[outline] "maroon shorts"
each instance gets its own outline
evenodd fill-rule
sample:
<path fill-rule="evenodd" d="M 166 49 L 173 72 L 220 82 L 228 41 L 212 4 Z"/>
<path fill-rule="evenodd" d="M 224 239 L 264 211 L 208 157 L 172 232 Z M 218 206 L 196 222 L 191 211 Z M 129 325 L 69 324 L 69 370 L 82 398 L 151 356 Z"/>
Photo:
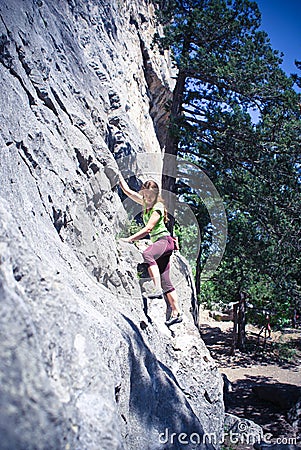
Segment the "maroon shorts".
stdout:
<path fill-rule="evenodd" d="M 174 241 L 171 236 L 164 236 L 149 246 L 143 253 L 144 262 L 150 266 L 154 265 L 158 265 L 159 270 L 161 278 L 161 283 L 164 293 L 168 293 L 173 291 L 175 289 L 170 279 L 170 257 L 174 249 Z"/>

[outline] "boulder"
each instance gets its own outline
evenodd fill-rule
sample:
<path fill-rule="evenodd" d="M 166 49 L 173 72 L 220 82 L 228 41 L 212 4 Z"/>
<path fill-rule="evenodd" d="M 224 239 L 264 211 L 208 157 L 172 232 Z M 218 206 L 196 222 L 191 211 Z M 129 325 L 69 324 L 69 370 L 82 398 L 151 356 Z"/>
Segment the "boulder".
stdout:
<path fill-rule="evenodd" d="M 262 400 L 270 402 L 278 406 L 282 409 L 286 410 L 294 406 L 297 402 L 300 396 L 301 392 L 301 387 L 296 386 L 283 383 L 274 383 L 272 384 L 260 384 L 252 387 L 252 390 L 255 395 Z"/>
<path fill-rule="evenodd" d="M 190 269 L 185 260 L 175 254 L 173 268 L 184 314 L 184 323 L 168 330 L 164 323 L 165 303 L 145 305 L 137 268 L 142 256 L 134 246 L 118 244 L 118 237 L 127 219 L 127 210 L 119 195 L 116 159 L 122 171 L 136 183 L 149 176 L 160 177 L 166 115 L 165 103 L 170 96 L 174 81 L 167 54 L 162 54 L 151 47 L 155 21 L 153 8 L 148 1 L 71 0 L 64 2 L 56 0 L 3 0 L 0 5 L 0 73 L 1 81 L 0 180 L 0 312 L 2 346 L 0 350 L 1 404 L 0 422 L 2 450 L 60 449 L 87 450 L 125 449 L 136 450 L 181 449 L 185 440 L 185 448 L 212 449 L 214 445 L 203 438 L 213 433 L 218 443 L 222 433 L 224 413 L 221 377 L 196 328 L 198 309 Z"/>
<path fill-rule="evenodd" d="M 225 414 L 224 433 L 224 440 L 230 442 L 230 444 L 241 443 L 241 444 L 250 445 L 255 444 L 261 442 L 264 434 L 262 428 L 258 425 L 252 421 L 244 418 L 240 418 L 231 414 L 227 413 Z"/>
<path fill-rule="evenodd" d="M 301 429 L 301 397 L 299 397 L 297 401 L 291 408 L 288 412 L 287 415 L 289 421 L 297 431 Z"/>

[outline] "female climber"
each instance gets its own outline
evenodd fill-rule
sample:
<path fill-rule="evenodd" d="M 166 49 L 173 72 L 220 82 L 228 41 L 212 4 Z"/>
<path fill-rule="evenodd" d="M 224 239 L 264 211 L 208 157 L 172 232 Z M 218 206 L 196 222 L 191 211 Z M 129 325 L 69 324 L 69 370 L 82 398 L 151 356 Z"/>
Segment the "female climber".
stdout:
<path fill-rule="evenodd" d="M 144 262 L 148 265 L 148 272 L 154 284 L 154 292 L 148 295 L 149 299 L 161 298 L 165 295 L 170 306 L 171 310 L 170 318 L 164 323 L 168 326 L 182 322 L 183 318 L 178 305 L 177 293 L 170 279 L 170 257 L 175 247 L 175 241 L 171 236 L 165 225 L 167 221 L 167 212 L 162 199 L 159 195 L 159 188 L 156 182 L 150 180 L 143 183 L 141 190 L 137 192 L 130 189 L 123 176 L 119 174 L 120 185 L 124 193 L 134 201 L 143 206 L 143 219 L 145 226 L 138 232 L 127 238 L 123 238 L 120 240 L 130 243 L 149 235 L 152 242 L 143 253 Z"/>

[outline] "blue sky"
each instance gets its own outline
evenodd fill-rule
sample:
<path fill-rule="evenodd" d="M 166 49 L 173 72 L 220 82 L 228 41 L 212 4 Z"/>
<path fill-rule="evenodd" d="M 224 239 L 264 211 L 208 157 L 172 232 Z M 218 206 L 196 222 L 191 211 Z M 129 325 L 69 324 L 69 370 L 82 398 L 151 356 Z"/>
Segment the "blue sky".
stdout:
<path fill-rule="evenodd" d="M 294 73 L 301 75 L 301 73 L 294 64 L 295 59 L 301 61 L 301 0 L 255 0 L 258 6 L 262 16 L 262 24 L 261 28 L 268 33 L 270 39 L 272 48 L 276 50 L 279 50 L 284 53 L 282 68 L 287 74 Z"/>

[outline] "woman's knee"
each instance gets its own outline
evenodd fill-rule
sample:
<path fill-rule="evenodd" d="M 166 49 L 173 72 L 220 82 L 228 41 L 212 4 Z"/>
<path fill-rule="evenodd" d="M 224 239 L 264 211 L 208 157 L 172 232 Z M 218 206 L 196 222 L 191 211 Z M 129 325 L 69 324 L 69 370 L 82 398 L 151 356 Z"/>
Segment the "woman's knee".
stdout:
<path fill-rule="evenodd" d="M 171 280 L 170 277 L 169 271 L 165 271 L 162 275 L 161 273 L 161 285 L 164 292 L 167 293 L 171 292 L 171 291 L 175 290 L 175 289 Z"/>
<path fill-rule="evenodd" d="M 147 249 L 142 253 L 142 254 L 144 262 L 149 265 L 152 265 L 156 263 L 154 257 L 151 252 Z"/>

